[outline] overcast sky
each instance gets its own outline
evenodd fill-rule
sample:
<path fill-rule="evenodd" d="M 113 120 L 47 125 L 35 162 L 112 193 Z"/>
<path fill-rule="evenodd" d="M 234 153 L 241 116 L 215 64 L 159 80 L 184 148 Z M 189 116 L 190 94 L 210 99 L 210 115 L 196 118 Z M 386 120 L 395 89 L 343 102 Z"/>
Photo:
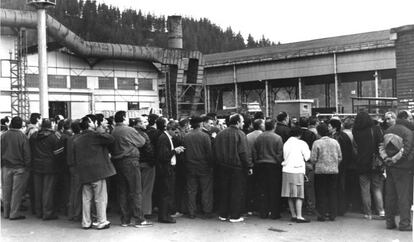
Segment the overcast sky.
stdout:
<path fill-rule="evenodd" d="M 263 35 L 271 41 L 285 43 L 358 33 L 388 29 L 414 23 L 414 0 L 292 0 L 174 0 L 96 0 L 100 2 L 119 7 L 121 10 L 127 8 L 140 9 L 145 13 L 150 13 L 158 16 L 179 15 L 197 18 L 207 18 L 225 30 L 229 25 L 235 32 L 241 32 L 246 40 L 249 33 L 257 40 Z"/>

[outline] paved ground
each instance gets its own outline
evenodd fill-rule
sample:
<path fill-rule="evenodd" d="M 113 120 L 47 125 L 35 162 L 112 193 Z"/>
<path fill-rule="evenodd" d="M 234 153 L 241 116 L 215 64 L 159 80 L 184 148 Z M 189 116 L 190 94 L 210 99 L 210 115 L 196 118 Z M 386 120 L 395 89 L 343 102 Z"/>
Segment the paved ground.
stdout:
<path fill-rule="evenodd" d="M 363 241 L 398 242 L 412 241 L 412 232 L 401 232 L 397 230 L 386 230 L 384 221 L 374 220 L 370 221 L 364 220 L 360 214 L 348 214 L 344 217 L 340 217 L 334 222 L 318 222 L 314 220 L 308 224 L 298 224 L 290 222 L 287 216 L 280 220 L 263 220 L 256 217 L 249 217 L 242 223 L 232 224 L 228 222 L 221 222 L 216 219 L 203 220 L 198 218 L 193 220 L 184 217 L 178 218 L 176 224 L 163 224 L 155 223 L 154 227 L 140 229 L 132 227 L 123 228 L 119 226 L 119 218 L 114 215 L 109 216 L 112 223 L 111 228 L 99 231 L 95 230 L 80 230 L 80 223 L 70 222 L 63 218 L 52 221 L 42 221 L 31 216 L 25 220 L 13 221 L 1 219 L 1 241 L 28 241 L 33 242 L 42 241 L 117 241 L 183 241 L 187 242 L 194 241 L 290 241 Z"/>

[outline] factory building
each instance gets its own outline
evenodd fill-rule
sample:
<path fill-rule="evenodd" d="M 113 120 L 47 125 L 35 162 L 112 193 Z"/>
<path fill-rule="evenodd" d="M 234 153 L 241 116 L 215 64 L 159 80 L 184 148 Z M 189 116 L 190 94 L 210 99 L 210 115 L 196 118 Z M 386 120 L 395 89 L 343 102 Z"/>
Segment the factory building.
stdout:
<path fill-rule="evenodd" d="M 267 116 L 274 116 L 278 100 L 303 100 L 310 101 L 312 106 L 312 113 L 353 113 L 363 109 L 372 112 L 384 112 L 388 110 L 403 109 L 414 109 L 414 26 L 404 26 L 395 29 L 348 35 L 279 45 L 263 48 L 250 49 L 205 55 L 205 75 L 207 94 L 207 111 L 220 113 L 237 110 L 247 111 L 247 105 L 256 102 Z"/>

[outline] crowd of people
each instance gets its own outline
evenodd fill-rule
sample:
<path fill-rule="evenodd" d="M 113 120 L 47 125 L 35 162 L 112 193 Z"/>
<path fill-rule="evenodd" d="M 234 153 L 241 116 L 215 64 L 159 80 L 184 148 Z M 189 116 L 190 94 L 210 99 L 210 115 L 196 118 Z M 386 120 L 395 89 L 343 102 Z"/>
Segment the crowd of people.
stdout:
<path fill-rule="evenodd" d="M 264 117 L 263 113 L 257 113 L 252 117 L 235 113 L 227 117 L 223 125 L 214 113 L 189 118 L 178 121 L 153 114 L 145 115 L 133 119 L 124 111 L 119 111 L 112 117 L 106 118 L 101 114 L 90 114 L 78 120 L 72 120 L 59 116 L 53 120 L 41 117 L 40 113 L 32 113 L 27 126 L 20 116 L 2 118 L 1 149 L 2 187 L 2 206 L 3 216 L 11 220 L 25 219 L 21 211 L 29 208 L 39 219 L 48 220 L 58 219 L 58 214 L 64 214 L 72 221 L 80 221 L 83 229 L 105 229 L 111 227 L 106 214 L 109 209 L 120 214 L 120 226 L 150 227 L 157 213 L 159 223 L 176 223 L 175 217 L 185 216 L 191 219 L 198 217 L 209 219 L 217 216 L 220 221 L 243 222 L 246 215 L 256 215 L 263 219 L 280 219 L 285 211 L 290 211 L 290 221 L 298 223 L 308 223 L 310 216 L 315 216 L 318 222 L 332 221 L 350 211 L 362 212 L 365 219 L 384 219 L 387 230 L 397 228 L 396 215 L 400 216 L 398 230 L 411 231 L 411 213 L 414 161 L 414 125 L 411 113 L 407 111 L 385 113 L 382 122 L 375 120 L 366 112 L 360 112 L 354 117 L 319 119 L 315 117 L 290 118 L 286 112 L 280 112 L 275 119 Z"/>

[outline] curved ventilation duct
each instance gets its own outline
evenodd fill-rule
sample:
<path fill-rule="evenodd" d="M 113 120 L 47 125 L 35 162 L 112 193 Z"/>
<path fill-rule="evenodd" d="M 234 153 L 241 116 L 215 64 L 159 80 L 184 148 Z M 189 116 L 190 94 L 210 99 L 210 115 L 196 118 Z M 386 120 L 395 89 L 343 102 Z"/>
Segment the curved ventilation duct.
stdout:
<path fill-rule="evenodd" d="M 139 46 L 98 42 L 86 41 L 74 33 L 51 16 L 47 15 L 46 25 L 48 33 L 63 46 L 68 48 L 80 56 L 96 58 L 106 58 L 132 60 L 141 60 L 161 63 L 162 64 L 177 65 L 184 58 L 191 58 L 200 60 L 202 56 L 200 52 L 196 51 L 188 51 L 177 49 L 167 49 L 156 47 Z M 37 28 L 37 16 L 36 12 L 5 9 L 0 9 L 0 18 L 2 26 L 16 27 Z"/>

